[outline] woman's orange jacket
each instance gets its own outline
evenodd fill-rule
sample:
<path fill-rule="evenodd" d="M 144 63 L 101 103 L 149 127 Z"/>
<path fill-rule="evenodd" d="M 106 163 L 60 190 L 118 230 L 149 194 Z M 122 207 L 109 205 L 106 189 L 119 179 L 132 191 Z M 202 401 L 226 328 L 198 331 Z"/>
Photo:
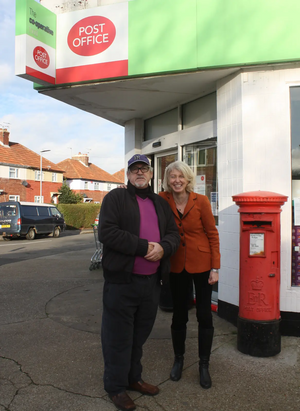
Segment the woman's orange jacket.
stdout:
<path fill-rule="evenodd" d="M 181 238 L 181 243 L 176 253 L 171 258 L 171 272 L 179 273 L 185 270 L 190 273 L 199 273 L 207 271 L 213 268 L 217 269 L 220 268 L 219 235 L 215 223 L 214 217 L 211 209 L 211 205 L 207 197 L 193 192 L 189 192 L 189 198 L 182 219 L 180 219 L 172 194 L 168 192 L 162 192 L 158 194 L 165 199 L 169 204 L 172 210 Z"/>

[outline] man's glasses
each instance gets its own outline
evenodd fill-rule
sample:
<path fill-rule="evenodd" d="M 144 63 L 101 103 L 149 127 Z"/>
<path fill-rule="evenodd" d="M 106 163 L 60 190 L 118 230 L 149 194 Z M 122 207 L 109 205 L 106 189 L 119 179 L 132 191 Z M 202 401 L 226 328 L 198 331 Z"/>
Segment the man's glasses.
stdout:
<path fill-rule="evenodd" d="M 150 167 L 148 166 L 142 166 L 140 167 L 136 166 L 132 166 L 130 169 L 131 173 L 136 174 L 140 171 L 139 170 L 143 173 L 147 173 L 150 169 Z"/>

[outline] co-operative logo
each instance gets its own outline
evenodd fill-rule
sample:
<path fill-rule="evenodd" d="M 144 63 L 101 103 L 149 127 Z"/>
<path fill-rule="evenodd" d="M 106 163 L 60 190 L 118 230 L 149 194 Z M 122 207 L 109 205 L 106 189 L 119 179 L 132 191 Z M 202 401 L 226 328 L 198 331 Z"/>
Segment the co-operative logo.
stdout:
<path fill-rule="evenodd" d="M 116 35 L 116 28 L 112 21 L 102 16 L 91 16 L 81 20 L 74 25 L 69 32 L 67 40 L 69 48 L 75 53 L 81 56 L 92 56 L 100 53 L 104 51 L 109 47 L 110 47 L 114 40 Z"/>
<path fill-rule="evenodd" d="M 48 53 L 43 47 L 39 46 L 38 46 L 34 48 L 33 52 L 33 56 L 34 60 L 39 67 L 43 69 L 45 69 L 49 66 L 50 62 L 50 58 Z"/>

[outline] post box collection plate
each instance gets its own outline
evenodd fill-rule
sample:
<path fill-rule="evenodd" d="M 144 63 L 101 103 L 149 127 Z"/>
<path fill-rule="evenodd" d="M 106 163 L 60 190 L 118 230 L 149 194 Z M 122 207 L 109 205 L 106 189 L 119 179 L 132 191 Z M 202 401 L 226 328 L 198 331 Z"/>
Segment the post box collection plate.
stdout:
<path fill-rule="evenodd" d="M 250 240 L 249 245 L 250 243 L 249 251 L 249 255 L 252 256 L 265 256 L 264 233 L 250 233 Z"/>

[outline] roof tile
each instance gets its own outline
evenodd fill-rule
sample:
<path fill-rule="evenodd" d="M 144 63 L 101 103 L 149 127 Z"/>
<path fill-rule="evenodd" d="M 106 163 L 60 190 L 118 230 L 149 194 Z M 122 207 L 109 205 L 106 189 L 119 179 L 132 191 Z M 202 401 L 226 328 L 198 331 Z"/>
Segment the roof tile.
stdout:
<path fill-rule="evenodd" d="M 31 168 L 36 169 L 40 169 L 40 155 L 27 148 L 19 143 L 9 142 L 9 146 L 7 146 L 0 144 L 0 164 L 4 164 L 19 167 Z M 64 170 L 59 166 L 43 157 L 42 164 L 43 170 L 50 170 L 54 172 L 63 172 Z"/>
<path fill-rule="evenodd" d="M 105 182 L 110 182 L 122 184 L 125 181 L 119 179 L 98 167 L 91 163 L 88 163 L 88 166 L 86 166 L 80 161 L 73 159 L 67 159 L 58 163 L 58 166 L 65 170 L 64 176 L 68 179 L 77 179 L 98 181 Z"/>
<path fill-rule="evenodd" d="M 113 174 L 112 175 L 123 182 L 124 184 L 125 178 L 125 170 L 124 168 L 118 171 Z"/>

